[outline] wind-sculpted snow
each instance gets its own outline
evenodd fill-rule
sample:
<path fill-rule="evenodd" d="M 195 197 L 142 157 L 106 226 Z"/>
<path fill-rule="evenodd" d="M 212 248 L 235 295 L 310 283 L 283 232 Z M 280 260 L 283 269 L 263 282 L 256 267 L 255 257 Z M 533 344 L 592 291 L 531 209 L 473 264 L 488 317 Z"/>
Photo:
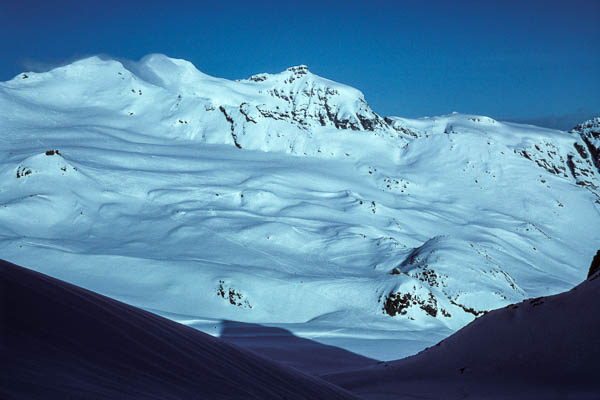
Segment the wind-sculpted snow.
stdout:
<path fill-rule="evenodd" d="M 214 321 L 225 320 L 276 324 L 299 335 L 343 347 L 377 359 L 400 358 L 430 345 L 488 310 L 525 299 L 567 290 L 586 275 L 579 265 L 587 265 L 600 243 L 599 182 L 593 156 L 582 135 L 498 121 L 486 117 L 458 114 L 414 120 L 379 116 L 370 109 L 360 91 L 313 75 L 304 65 L 275 74 L 261 74 L 234 82 L 207 76 L 185 61 L 153 54 L 136 63 L 90 58 L 42 74 L 26 73 L 0 85 L 0 121 L 2 152 L 0 156 L 0 254 L 7 259 L 216 334 Z"/>

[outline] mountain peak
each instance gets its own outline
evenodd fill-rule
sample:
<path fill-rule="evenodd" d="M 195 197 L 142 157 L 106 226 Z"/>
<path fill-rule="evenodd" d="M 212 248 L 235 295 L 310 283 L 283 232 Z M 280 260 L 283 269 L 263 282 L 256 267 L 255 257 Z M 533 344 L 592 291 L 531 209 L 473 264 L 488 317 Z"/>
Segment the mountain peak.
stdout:
<path fill-rule="evenodd" d="M 600 131 L 600 117 L 595 117 L 591 119 L 583 122 L 573 127 L 570 132 L 577 132 L 596 131 Z"/>
<path fill-rule="evenodd" d="M 301 65 L 295 66 L 290 67 L 286 69 L 287 72 L 291 72 L 295 75 L 305 75 L 309 73 L 310 72 L 307 66 L 302 64 Z"/>
<path fill-rule="evenodd" d="M 183 87 L 196 85 L 201 81 L 212 78 L 199 70 L 189 61 L 181 59 L 171 58 L 162 54 L 149 54 L 136 63 L 132 63 L 127 67 L 139 77 L 158 86 L 169 88 L 178 91 Z"/>
<path fill-rule="evenodd" d="M 256 82 L 261 82 L 271 78 L 272 77 L 282 77 L 287 78 L 291 77 L 293 79 L 290 81 L 309 75 L 313 75 L 309 70 L 306 65 L 301 64 L 301 65 L 294 66 L 287 68 L 282 72 L 277 74 L 261 73 L 250 76 L 248 80 Z"/>

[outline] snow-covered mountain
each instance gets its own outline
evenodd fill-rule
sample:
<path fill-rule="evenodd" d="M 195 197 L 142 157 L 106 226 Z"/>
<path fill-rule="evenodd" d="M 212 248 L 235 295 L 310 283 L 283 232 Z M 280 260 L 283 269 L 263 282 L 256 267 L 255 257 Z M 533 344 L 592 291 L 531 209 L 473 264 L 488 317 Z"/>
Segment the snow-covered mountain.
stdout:
<path fill-rule="evenodd" d="M 486 311 L 521 300 L 567 290 L 585 277 L 585 269 L 600 243 L 600 172 L 598 157 L 598 118 L 566 132 L 497 121 L 487 117 L 458 114 L 414 120 L 376 115 L 358 90 L 314 75 L 304 66 L 292 67 L 278 74 L 258 74 L 246 80 L 232 81 L 207 76 L 188 62 L 154 54 L 134 63 L 92 57 L 43 73 L 24 73 L 0 85 L 0 175 L 0 253 L 1 257 L 218 335 L 221 319 L 277 325 L 300 335 L 379 359 L 401 358 L 434 343 Z"/>

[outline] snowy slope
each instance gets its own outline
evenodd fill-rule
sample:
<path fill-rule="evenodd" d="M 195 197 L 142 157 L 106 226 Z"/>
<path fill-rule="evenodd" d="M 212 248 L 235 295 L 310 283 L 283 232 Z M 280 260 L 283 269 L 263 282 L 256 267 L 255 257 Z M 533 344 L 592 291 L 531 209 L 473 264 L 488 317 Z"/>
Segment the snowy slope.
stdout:
<path fill-rule="evenodd" d="M 3 372 L 0 378 L 0 396 L 4 399 L 113 399 L 117 398 L 150 399 L 353 399 L 352 395 L 325 382 L 289 369 L 190 328 L 55 279 L 0 260 L 0 288 L 4 299 L 0 348 L 0 366 Z"/>
<path fill-rule="evenodd" d="M 597 273 L 570 291 L 553 296 L 531 299 L 493 311 L 478 319 L 445 340 L 415 356 L 365 369 L 326 377 L 331 381 L 349 389 L 365 399 L 395 399 L 399 398 L 458 399 L 468 398 L 509 399 L 521 398 L 528 399 L 597 399 L 600 389 L 597 373 L 600 366 L 600 317 L 596 307 L 600 290 L 600 273 Z"/>
<path fill-rule="evenodd" d="M 414 353 L 452 333 L 485 311 L 520 300 L 565 291 L 585 277 L 586 271 L 576 266 L 587 265 L 600 244 L 597 155 L 586 142 L 595 138 L 592 128 L 564 132 L 497 121 L 484 117 L 458 114 L 414 120 L 376 115 L 358 90 L 314 75 L 303 65 L 275 74 L 260 74 L 239 82 L 209 77 L 187 62 L 153 54 L 137 62 L 121 62 L 93 57 L 44 73 L 24 73 L 0 85 L 0 170 L 0 253 L 2 257 L 219 336 L 221 319 L 275 325 L 299 335 L 378 359 L 393 359 Z"/>

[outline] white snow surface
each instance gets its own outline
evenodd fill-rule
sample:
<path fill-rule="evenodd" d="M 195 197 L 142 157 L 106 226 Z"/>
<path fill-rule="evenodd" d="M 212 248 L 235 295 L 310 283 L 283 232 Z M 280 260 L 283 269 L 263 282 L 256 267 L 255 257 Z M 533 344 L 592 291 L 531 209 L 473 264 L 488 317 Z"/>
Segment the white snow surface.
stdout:
<path fill-rule="evenodd" d="M 582 134 L 502 122 L 486 117 L 458 114 L 413 120 L 395 117 L 383 118 L 371 110 L 360 91 L 312 74 L 306 66 L 292 67 L 278 74 L 260 74 L 239 82 L 210 77 L 186 61 L 152 54 L 135 63 L 92 57 L 43 73 L 27 72 L 0 84 L 0 257 L 159 314 L 219 336 L 219 321 L 229 320 L 281 327 L 299 336 L 382 360 L 399 359 L 439 341 L 475 318 L 475 314 L 529 298 L 566 291 L 585 278 L 591 258 L 600 245 L 599 173 Z"/>

